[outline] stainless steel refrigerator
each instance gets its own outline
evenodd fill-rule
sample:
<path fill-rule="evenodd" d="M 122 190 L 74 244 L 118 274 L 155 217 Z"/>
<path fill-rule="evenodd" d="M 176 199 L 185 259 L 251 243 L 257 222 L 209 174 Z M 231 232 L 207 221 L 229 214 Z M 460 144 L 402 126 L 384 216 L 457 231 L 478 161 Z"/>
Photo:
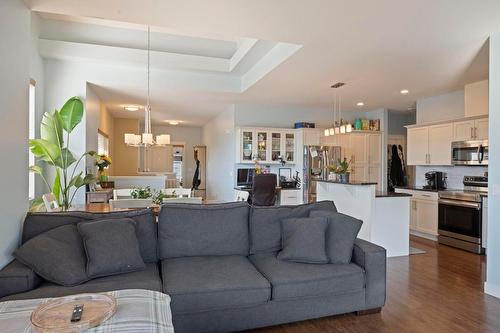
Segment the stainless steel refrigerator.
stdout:
<path fill-rule="evenodd" d="M 303 185 L 303 190 L 304 202 L 307 203 L 316 202 L 316 180 L 323 180 L 327 179 L 328 173 L 328 166 L 336 164 L 341 157 L 341 147 L 337 146 L 304 146 Z"/>

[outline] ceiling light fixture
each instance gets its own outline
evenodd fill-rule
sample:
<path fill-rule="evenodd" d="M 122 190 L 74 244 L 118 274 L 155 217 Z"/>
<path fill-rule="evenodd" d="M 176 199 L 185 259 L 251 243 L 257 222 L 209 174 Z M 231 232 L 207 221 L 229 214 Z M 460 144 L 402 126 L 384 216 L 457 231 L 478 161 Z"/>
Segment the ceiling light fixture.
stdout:
<path fill-rule="evenodd" d="M 364 102 L 359 102 L 355 105 L 360 106 L 364 106 Z"/>
<path fill-rule="evenodd" d="M 123 108 L 127 111 L 134 112 L 139 110 L 140 108 L 140 106 L 134 105 L 128 105 Z"/>
<path fill-rule="evenodd" d="M 341 95 L 335 90 L 334 96 L 333 115 L 333 127 L 329 128 L 330 129 L 324 131 L 324 136 L 332 136 L 336 134 L 343 134 L 347 133 L 352 132 L 352 126 L 350 123 L 343 120 L 341 114 Z M 336 89 L 341 88 L 346 84 L 342 82 L 339 82 L 332 85 L 331 88 Z"/>
<path fill-rule="evenodd" d="M 156 140 L 157 141 L 153 140 L 153 135 L 151 131 L 151 117 L 150 94 L 150 30 L 150 26 L 148 26 L 147 53 L 147 103 L 145 109 L 144 131 L 142 134 L 142 136 L 131 133 L 126 133 L 124 136 L 124 140 L 126 145 L 136 147 L 163 146 L 170 145 L 170 135 L 164 134 L 156 136 Z"/>
<path fill-rule="evenodd" d="M 408 94 L 409 92 L 409 90 L 405 89 L 404 89 L 399 92 L 402 94 Z"/>

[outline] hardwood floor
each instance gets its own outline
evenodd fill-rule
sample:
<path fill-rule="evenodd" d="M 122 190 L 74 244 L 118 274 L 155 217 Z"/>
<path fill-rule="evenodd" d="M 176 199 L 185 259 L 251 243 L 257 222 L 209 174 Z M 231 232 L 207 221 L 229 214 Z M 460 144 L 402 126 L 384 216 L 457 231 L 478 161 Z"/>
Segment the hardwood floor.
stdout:
<path fill-rule="evenodd" d="M 255 333 L 341 332 L 345 333 L 382 332 L 500 332 L 500 300 L 483 293 L 483 283 L 486 272 L 485 257 L 459 250 L 413 236 L 410 245 L 426 251 L 426 253 L 407 257 L 390 258 L 388 262 L 387 299 L 386 304 L 380 313 L 361 316 L 350 314 L 288 324 L 251 331 Z"/>

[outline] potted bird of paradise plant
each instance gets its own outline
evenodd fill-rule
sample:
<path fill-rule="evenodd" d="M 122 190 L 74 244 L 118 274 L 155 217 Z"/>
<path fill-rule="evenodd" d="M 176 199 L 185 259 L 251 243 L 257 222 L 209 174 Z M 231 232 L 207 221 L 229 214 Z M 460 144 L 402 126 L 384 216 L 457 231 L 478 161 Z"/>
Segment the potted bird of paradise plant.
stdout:
<path fill-rule="evenodd" d="M 35 165 L 30 167 L 30 171 L 38 175 L 43 181 L 49 190 L 54 196 L 62 210 L 67 210 L 70 208 L 75 195 L 80 188 L 95 182 L 95 176 L 91 174 L 83 175 L 84 171 L 78 171 L 80 163 L 85 160 L 85 157 L 94 157 L 98 154 L 94 151 L 88 151 L 77 157 L 70 151 L 69 146 L 71 134 L 77 125 L 81 122 L 84 111 L 83 103 L 79 97 L 71 97 L 63 106 L 60 110 L 55 110 L 52 112 L 45 112 L 42 118 L 40 129 L 40 139 L 33 139 L 29 140 L 29 146 L 36 159 Z M 39 206 L 43 199 L 39 198 L 32 202 L 32 207 Z"/>

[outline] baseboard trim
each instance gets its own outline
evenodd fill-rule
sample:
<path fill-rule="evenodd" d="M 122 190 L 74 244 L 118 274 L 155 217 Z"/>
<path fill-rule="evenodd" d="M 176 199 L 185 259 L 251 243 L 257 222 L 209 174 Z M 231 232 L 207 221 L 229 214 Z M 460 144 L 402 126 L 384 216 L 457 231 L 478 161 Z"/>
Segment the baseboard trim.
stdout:
<path fill-rule="evenodd" d="M 419 237 L 424 238 L 430 240 L 438 242 L 437 241 L 437 236 L 429 234 L 414 230 L 410 230 L 410 234 Z"/>
<path fill-rule="evenodd" d="M 493 284 L 491 283 L 485 282 L 484 285 L 484 292 L 492 296 L 500 299 L 500 285 Z"/>

